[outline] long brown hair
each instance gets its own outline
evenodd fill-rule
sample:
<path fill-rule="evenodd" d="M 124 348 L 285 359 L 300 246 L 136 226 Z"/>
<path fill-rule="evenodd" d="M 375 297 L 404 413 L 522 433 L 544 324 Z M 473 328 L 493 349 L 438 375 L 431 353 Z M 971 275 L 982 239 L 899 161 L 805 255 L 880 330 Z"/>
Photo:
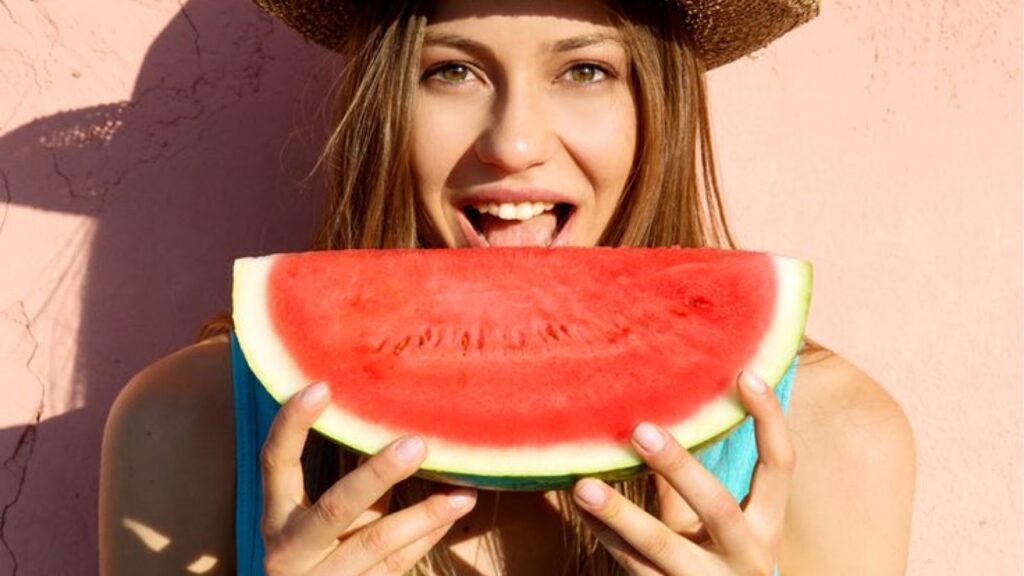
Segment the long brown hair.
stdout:
<path fill-rule="evenodd" d="M 444 243 L 416 200 L 410 168 L 409 134 L 412 105 L 418 83 L 420 51 L 427 21 L 422 1 L 367 2 L 341 51 L 346 63 L 337 83 L 335 98 L 337 114 L 319 162 L 326 177 L 327 203 L 311 250 L 374 248 L 440 247 Z M 599 243 L 610 246 L 671 246 L 736 248 L 724 216 L 711 146 L 704 68 L 674 3 L 617 0 L 608 7 L 623 36 L 631 57 L 631 83 L 638 110 L 638 145 L 630 181 Z M 357 456 L 313 433 L 302 456 L 308 493 L 315 501 L 334 481 L 357 466 Z M 567 572 L 596 575 L 625 573 L 572 513 L 566 519 Z M 658 513 L 652 476 L 616 483 L 614 487 L 654 515 Z M 415 479 L 401 483 L 391 499 L 394 510 L 411 504 L 431 493 L 429 483 Z M 417 567 L 417 573 L 454 573 L 446 548 L 438 545 Z M 208 322 L 199 337 L 204 338 L 233 329 L 229 315 L 222 315 Z M 573 508 L 567 491 L 557 495 L 563 512 Z M 807 339 L 801 355 L 823 349 Z"/>

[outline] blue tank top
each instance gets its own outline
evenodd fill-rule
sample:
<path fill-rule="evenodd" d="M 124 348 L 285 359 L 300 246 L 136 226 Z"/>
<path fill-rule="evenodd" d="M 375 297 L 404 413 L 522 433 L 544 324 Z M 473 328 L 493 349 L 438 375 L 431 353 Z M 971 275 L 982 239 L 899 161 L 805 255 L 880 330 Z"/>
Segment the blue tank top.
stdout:
<path fill-rule="evenodd" d="M 233 332 L 231 338 L 232 368 L 234 396 L 236 442 L 236 501 L 235 522 L 237 575 L 242 576 L 264 576 L 263 564 L 264 546 L 260 529 L 263 505 L 259 454 L 279 405 L 266 391 L 249 367 Z M 697 459 L 724 484 L 739 503 L 748 495 L 753 471 L 758 458 L 752 418 L 747 417 L 741 425 L 726 437 L 708 446 L 697 454 Z M 797 364 L 796 359 L 774 390 L 785 412 L 788 408 L 789 398 Z"/>

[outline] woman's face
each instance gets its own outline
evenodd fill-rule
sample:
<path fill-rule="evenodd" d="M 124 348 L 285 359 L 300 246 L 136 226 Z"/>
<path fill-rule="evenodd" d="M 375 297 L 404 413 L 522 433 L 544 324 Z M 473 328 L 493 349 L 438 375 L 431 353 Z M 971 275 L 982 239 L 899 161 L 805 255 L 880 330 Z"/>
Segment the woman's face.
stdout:
<path fill-rule="evenodd" d="M 424 40 L 412 130 L 412 161 L 416 189 L 420 200 L 448 246 L 595 246 L 609 221 L 630 175 L 636 144 L 636 106 L 629 85 L 629 61 L 619 33 L 610 23 L 601 2 L 589 0 L 570 2 L 514 0 L 438 0 Z"/>

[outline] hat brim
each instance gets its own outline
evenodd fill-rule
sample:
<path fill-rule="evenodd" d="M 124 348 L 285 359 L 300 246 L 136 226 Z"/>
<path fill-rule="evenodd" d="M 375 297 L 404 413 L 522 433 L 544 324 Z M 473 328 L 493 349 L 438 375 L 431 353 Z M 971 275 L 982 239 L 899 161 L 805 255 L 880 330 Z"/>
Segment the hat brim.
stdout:
<path fill-rule="evenodd" d="M 712 69 L 735 60 L 764 47 L 793 29 L 817 16 L 820 9 L 818 0 L 673 0 L 680 10 L 693 39 L 697 53 L 707 69 Z M 358 0 L 253 0 L 268 12 L 276 16 L 309 40 L 332 50 L 339 48 L 358 7 Z"/>

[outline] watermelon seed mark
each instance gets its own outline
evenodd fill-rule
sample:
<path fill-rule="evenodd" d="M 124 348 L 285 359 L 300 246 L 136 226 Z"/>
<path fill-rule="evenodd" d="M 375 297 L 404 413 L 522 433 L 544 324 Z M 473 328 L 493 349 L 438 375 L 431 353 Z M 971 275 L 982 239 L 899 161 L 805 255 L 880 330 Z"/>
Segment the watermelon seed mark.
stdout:
<path fill-rule="evenodd" d="M 423 336 L 422 334 L 418 336 L 418 348 L 422 348 L 426 342 L 427 341 L 424 335 Z"/>
<path fill-rule="evenodd" d="M 382 339 L 376 348 L 376 352 L 379 353 L 383 350 L 387 342 L 387 338 Z"/>
<path fill-rule="evenodd" d="M 571 337 L 571 334 L 565 324 L 559 324 L 559 328 L 562 333 L 567 336 Z"/>
<path fill-rule="evenodd" d="M 629 338 L 631 331 L 629 327 L 616 324 L 611 329 L 605 333 L 605 338 L 609 343 L 616 344 L 625 339 Z"/>
<path fill-rule="evenodd" d="M 503 349 L 507 351 L 513 351 L 517 349 L 517 341 L 515 337 L 517 333 L 516 331 L 509 331 L 501 330 L 500 335 Z"/>
<path fill-rule="evenodd" d="M 411 339 L 410 337 L 407 337 L 397 344 L 394 349 L 394 354 L 399 355 L 409 343 Z"/>
<path fill-rule="evenodd" d="M 546 326 L 546 334 L 550 336 L 556 341 L 560 340 L 558 334 L 550 322 Z"/>
<path fill-rule="evenodd" d="M 712 307 L 712 302 L 705 297 L 701 296 L 691 296 L 686 299 L 686 304 L 692 307 L 702 309 L 707 309 Z"/>
<path fill-rule="evenodd" d="M 512 349 L 521 350 L 526 348 L 526 343 L 527 337 L 525 333 L 521 331 L 517 330 L 515 333 L 515 337 L 513 341 L 514 345 Z"/>
<path fill-rule="evenodd" d="M 470 345 L 470 337 L 468 332 L 463 332 L 461 342 L 461 346 L 463 351 L 463 355 L 466 354 Z"/>

